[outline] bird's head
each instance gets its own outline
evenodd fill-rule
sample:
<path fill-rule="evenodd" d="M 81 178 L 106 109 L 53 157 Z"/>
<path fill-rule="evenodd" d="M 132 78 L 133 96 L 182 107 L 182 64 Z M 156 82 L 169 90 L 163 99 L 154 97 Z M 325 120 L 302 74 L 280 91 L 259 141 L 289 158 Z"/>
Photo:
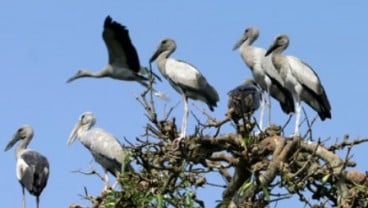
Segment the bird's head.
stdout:
<path fill-rule="evenodd" d="M 245 29 L 241 37 L 236 43 L 233 48 L 233 50 L 235 50 L 239 48 L 244 42 L 248 40 L 250 45 L 252 43 L 258 38 L 259 34 L 259 32 L 258 28 L 254 27 L 250 27 Z"/>
<path fill-rule="evenodd" d="M 79 70 L 78 70 L 76 74 L 71 77 L 67 80 L 67 83 L 69 83 L 79 78 L 85 77 L 89 75 L 89 72 L 86 70 L 81 69 Z"/>
<path fill-rule="evenodd" d="M 91 127 L 95 125 L 96 119 L 93 113 L 91 112 L 86 112 L 82 114 L 79 119 L 75 125 L 74 129 L 71 132 L 67 142 L 68 145 L 72 144 L 78 136 L 78 133 L 80 130 L 85 131 L 89 130 Z"/>
<path fill-rule="evenodd" d="M 255 80 L 251 78 L 248 78 L 244 80 L 243 84 L 247 85 L 258 86 L 258 85 Z"/>
<path fill-rule="evenodd" d="M 168 56 L 175 51 L 176 47 L 176 44 L 174 40 L 170 38 L 166 38 L 162 40 L 154 53 L 151 57 L 149 61 L 151 63 L 156 60 L 161 53 L 166 52 L 167 52 L 167 56 Z"/>
<path fill-rule="evenodd" d="M 289 39 L 287 35 L 283 34 L 279 35 L 274 39 L 274 40 L 271 46 L 270 46 L 266 52 L 265 56 L 267 56 L 273 52 L 276 51 L 280 52 L 284 50 L 288 47 L 289 43 Z"/>
<path fill-rule="evenodd" d="M 12 147 L 19 141 L 28 139 L 28 143 L 33 137 L 33 128 L 29 125 L 24 125 L 20 127 L 13 136 L 5 148 L 5 151 L 9 150 Z"/>

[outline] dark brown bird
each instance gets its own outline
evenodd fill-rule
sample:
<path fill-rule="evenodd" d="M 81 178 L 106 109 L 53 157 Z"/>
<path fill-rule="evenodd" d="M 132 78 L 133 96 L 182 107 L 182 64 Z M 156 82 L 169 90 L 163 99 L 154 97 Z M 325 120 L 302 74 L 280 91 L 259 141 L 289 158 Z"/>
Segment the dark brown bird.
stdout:
<path fill-rule="evenodd" d="M 255 111 L 259 108 L 262 94 L 261 90 L 257 84 L 253 79 L 247 79 L 243 84 L 238 86 L 232 90 L 228 92 L 228 111 L 230 112 L 231 118 L 237 125 L 239 121 L 242 118 L 244 123 L 250 120 L 250 118 Z"/>

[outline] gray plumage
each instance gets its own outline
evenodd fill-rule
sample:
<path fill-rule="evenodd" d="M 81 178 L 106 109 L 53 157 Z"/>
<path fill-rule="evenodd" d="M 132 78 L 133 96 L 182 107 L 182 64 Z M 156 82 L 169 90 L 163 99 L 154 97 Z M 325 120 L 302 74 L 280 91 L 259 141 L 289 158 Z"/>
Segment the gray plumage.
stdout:
<path fill-rule="evenodd" d="M 258 87 L 256 82 L 252 79 L 247 79 L 244 83 L 238 86 L 232 90 L 228 92 L 228 109 L 232 112 L 231 115 L 232 120 L 237 124 L 240 119 L 244 119 L 245 121 L 249 121 L 252 114 L 258 109 L 260 105 L 261 96 L 261 89 Z"/>
<path fill-rule="evenodd" d="M 136 81 L 143 85 L 147 87 L 148 78 L 144 76 L 146 74 L 150 72 L 145 67 L 141 67 L 139 60 L 138 54 L 129 36 L 129 32 L 126 27 L 117 22 L 113 21 L 111 17 L 107 16 L 104 22 L 104 27 L 102 36 L 108 51 L 108 65 L 104 67 L 101 71 L 97 72 L 92 72 L 88 70 L 80 70 L 73 76 L 66 81 L 71 82 L 79 78 L 88 77 L 101 78 L 105 77 L 109 77 L 115 79 L 127 81 Z M 153 74 L 156 78 L 160 79 L 157 75 Z"/>
<path fill-rule="evenodd" d="M 292 96 L 288 89 L 284 88 L 282 80 L 279 74 L 275 71 L 270 57 L 265 57 L 266 50 L 261 48 L 252 46 L 253 42 L 258 38 L 259 34 L 259 30 L 254 27 L 248 27 L 244 32 L 241 37 L 235 45 L 233 49 L 234 50 L 239 48 L 240 53 L 242 58 L 245 63 L 250 69 L 255 80 L 263 90 L 267 92 L 269 96 L 271 96 L 279 102 L 281 107 L 283 111 L 287 114 L 294 112 L 294 104 Z M 262 129 L 263 118 L 263 114 L 265 106 L 266 101 L 263 96 L 261 111 L 260 126 Z M 271 113 L 269 108 L 269 121 Z M 270 109 L 271 108 L 271 104 L 269 104 Z M 271 103 L 270 98 L 269 101 Z"/>
<path fill-rule="evenodd" d="M 301 100 L 308 104 L 311 108 L 317 112 L 322 121 L 331 117 L 331 107 L 323 86 L 316 72 L 307 64 L 295 57 L 282 55 L 282 52 L 289 46 L 289 39 L 287 35 L 283 34 L 276 37 L 274 41 L 267 51 L 266 56 L 272 53 L 272 62 L 278 72 L 282 77 L 285 87 L 291 91 L 295 102 L 296 122 L 294 134 L 298 135 L 299 131 L 301 108 Z"/>
<path fill-rule="evenodd" d="M 49 173 L 49 163 L 46 157 L 35 151 L 27 148 L 29 144 L 33 137 L 33 131 L 32 127 L 28 125 L 25 125 L 20 127 L 6 146 L 5 151 L 9 150 L 13 146 L 19 141 L 22 142 L 17 146 L 16 153 L 16 158 L 17 162 L 16 167 L 16 172 L 17 178 L 20 183 L 22 187 L 22 195 L 23 193 L 22 204 L 25 208 L 25 188 L 28 192 L 36 197 L 36 207 L 39 207 L 40 196 L 43 190 L 47 184 Z"/>
<path fill-rule="evenodd" d="M 157 49 L 150 59 L 150 64 L 157 59 L 157 64 L 158 68 L 163 76 L 167 79 L 170 84 L 178 93 L 182 95 L 184 103 L 184 113 L 181 132 L 179 139 L 183 139 L 186 135 L 187 119 L 189 110 L 188 107 L 188 98 L 196 100 L 200 100 L 207 104 L 210 110 L 213 111 L 216 106 L 219 99 L 217 91 L 209 84 L 204 76 L 193 66 L 185 62 L 170 58 L 169 57 L 176 49 L 176 42 L 172 39 L 168 38 L 161 41 Z"/>
<path fill-rule="evenodd" d="M 118 176 L 121 170 L 123 159 L 123 148 L 120 142 L 111 134 L 100 128 L 94 128 L 96 121 L 94 114 L 90 112 L 84 112 L 80 117 L 74 128 L 70 134 L 67 144 L 70 145 L 78 138 L 83 145 L 90 151 L 96 162 L 102 166 L 105 171 L 105 182 L 107 186 L 108 184 L 107 172 L 109 172 L 116 177 Z"/>

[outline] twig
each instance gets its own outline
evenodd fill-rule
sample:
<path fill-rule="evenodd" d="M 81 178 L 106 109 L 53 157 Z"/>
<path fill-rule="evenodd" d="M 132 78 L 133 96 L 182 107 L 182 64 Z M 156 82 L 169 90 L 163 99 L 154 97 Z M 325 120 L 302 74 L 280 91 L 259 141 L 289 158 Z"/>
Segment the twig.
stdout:
<path fill-rule="evenodd" d="M 90 171 L 87 172 L 85 171 L 80 170 L 82 169 L 71 171 L 73 173 L 80 173 L 86 175 L 95 175 L 99 177 L 102 181 L 106 181 L 104 180 L 104 176 L 103 176 L 97 172 L 93 167 Z"/>
<path fill-rule="evenodd" d="M 346 147 L 347 146 L 353 146 L 361 143 L 368 142 L 368 138 L 364 138 L 362 139 L 356 139 L 352 141 L 349 141 L 345 140 L 342 142 L 338 144 L 333 145 L 328 148 L 328 150 L 333 151 L 340 149 L 342 149 Z"/>
<path fill-rule="evenodd" d="M 226 188 L 227 185 L 220 185 L 208 182 L 205 183 L 210 186 L 222 188 Z"/>
<path fill-rule="evenodd" d="M 290 122 L 292 117 L 292 115 L 289 115 L 289 116 L 285 123 L 282 127 L 281 130 L 282 128 L 282 132 L 284 132 L 284 130 Z"/>

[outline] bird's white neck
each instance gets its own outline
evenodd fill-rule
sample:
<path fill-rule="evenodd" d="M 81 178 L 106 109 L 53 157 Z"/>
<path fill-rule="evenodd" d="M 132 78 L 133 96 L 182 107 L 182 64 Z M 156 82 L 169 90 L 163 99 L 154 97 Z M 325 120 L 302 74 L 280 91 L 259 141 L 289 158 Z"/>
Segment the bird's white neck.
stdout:
<path fill-rule="evenodd" d="M 28 145 L 30 142 L 31 141 L 27 139 L 25 140 L 24 140 L 17 146 L 16 151 L 16 158 L 18 159 L 22 153 L 26 150 Z"/>
<path fill-rule="evenodd" d="M 77 131 L 77 135 L 76 133 L 77 138 L 79 138 L 79 140 L 80 140 L 82 144 L 86 145 L 90 145 L 88 144 L 90 143 L 88 139 L 85 138 L 87 138 L 86 135 L 90 129 L 92 127 L 88 126 L 84 126 L 80 127 Z"/>
<path fill-rule="evenodd" d="M 161 74 L 165 76 L 166 74 L 166 70 L 165 72 L 166 67 L 165 66 L 168 59 L 168 58 L 172 52 L 170 51 L 165 51 L 163 52 L 158 56 L 157 61 L 157 65 L 161 73 Z"/>

